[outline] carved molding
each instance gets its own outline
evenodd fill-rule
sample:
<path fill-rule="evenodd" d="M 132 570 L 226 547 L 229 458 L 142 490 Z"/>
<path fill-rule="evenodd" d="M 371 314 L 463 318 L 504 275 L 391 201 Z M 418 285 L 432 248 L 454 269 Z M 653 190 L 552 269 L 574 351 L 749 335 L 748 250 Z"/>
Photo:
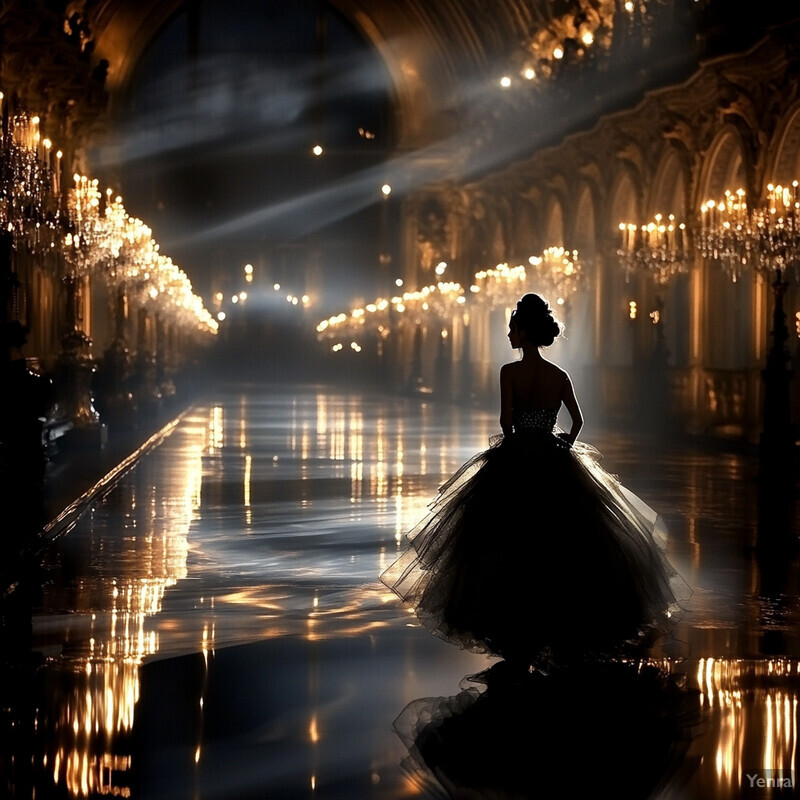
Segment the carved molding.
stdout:
<path fill-rule="evenodd" d="M 83 148 L 97 131 L 108 106 L 108 98 L 104 88 L 105 75 L 103 62 L 94 56 L 90 30 L 84 18 L 75 16 L 66 4 L 34 0 L 28 3 L 4 2 L 0 9 L 0 86 L 13 110 L 23 110 L 40 115 L 43 119 L 43 130 L 65 149 L 73 151 Z"/>

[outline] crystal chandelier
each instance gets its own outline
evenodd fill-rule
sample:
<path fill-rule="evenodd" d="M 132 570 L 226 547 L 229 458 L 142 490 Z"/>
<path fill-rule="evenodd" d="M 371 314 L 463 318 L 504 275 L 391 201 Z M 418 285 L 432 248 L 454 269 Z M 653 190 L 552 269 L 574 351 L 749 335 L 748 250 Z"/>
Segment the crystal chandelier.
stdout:
<path fill-rule="evenodd" d="M 0 211 L 0 228 L 12 235 L 16 247 L 23 243 L 31 253 L 45 252 L 56 246 L 61 215 L 59 180 L 62 154 L 60 150 L 53 150 L 52 142 L 41 134 L 39 117 L 23 112 L 11 113 L 2 92 L 0 92 Z"/>
<path fill-rule="evenodd" d="M 511 267 L 506 263 L 502 263 L 491 269 L 482 270 L 476 273 L 470 291 L 481 300 L 491 306 L 506 306 L 513 305 L 520 296 L 526 291 L 527 279 L 527 269 L 522 265 Z"/>
<path fill-rule="evenodd" d="M 66 267 L 70 278 L 82 277 L 92 272 L 103 257 L 103 240 L 105 236 L 105 228 L 101 214 L 100 203 L 102 195 L 98 187 L 98 181 L 76 173 L 73 177 L 74 185 L 69 191 L 67 200 L 68 230 L 64 240 Z"/>
<path fill-rule="evenodd" d="M 701 226 L 697 247 L 705 260 L 718 263 L 736 282 L 747 267 L 770 282 L 773 290 L 772 343 L 762 375 L 765 385 L 763 428 L 761 439 L 762 453 L 767 456 L 766 463 L 782 463 L 789 457 L 792 439 L 790 417 L 789 384 L 792 374 L 789 365 L 791 358 L 787 345 L 789 336 L 783 304 L 784 296 L 788 288 L 788 277 L 800 278 L 800 238 L 798 180 L 788 187 L 769 183 L 765 200 L 757 206 L 748 207 L 744 190 L 726 191 L 724 201 L 710 200 L 703 204 Z"/>
<path fill-rule="evenodd" d="M 716 263 L 728 274 L 733 282 L 737 282 L 741 276 L 743 268 L 751 262 L 750 249 L 753 243 L 752 234 L 744 190 L 740 189 L 735 192 L 727 190 L 722 201 L 708 200 L 701 206 L 701 224 L 697 239 L 697 247 L 703 259 Z"/>
<path fill-rule="evenodd" d="M 634 273 L 642 272 L 650 276 L 658 286 L 666 286 L 674 276 L 688 271 L 688 252 L 686 227 L 684 223 L 678 223 L 671 213 L 666 218 L 661 214 L 656 214 L 652 221 L 644 225 L 623 222 L 619 223 L 620 243 L 617 253 L 628 282 Z"/>
<path fill-rule="evenodd" d="M 562 247 L 556 246 L 545 249 L 540 257 L 529 257 L 529 263 L 532 268 L 532 276 L 536 284 L 536 290 L 546 295 L 560 305 L 564 305 L 577 290 L 583 278 L 583 273 L 577 250 L 569 251 Z"/>
<path fill-rule="evenodd" d="M 794 181 L 791 187 L 768 185 L 768 203 L 753 210 L 752 217 L 756 244 L 753 264 L 756 270 L 763 273 L 776 270 L 786 276 L 790 266 L 793 270 L 795 279 L 799 277 L 798 266 L 800 259 L 800 228 L 798 224 L 798 213 L 800 209 L 800 201 L 798 197 L 798 181 Z"/>
<path fill-rule="evenodd" d="M 566 304 L 573 293 L 578 289 L 583 277 L 582 267 L 576 250 L 569 251 L 559 245 L 544 249 L 541 256 L 531 256 L 528 260 L 528 265 L 518 265 L 511 268 L 507 263 L 499 264 L 493 269 L 483 270 L 477 273 L 470 292 L 491 305 L 511 306 L 526 292 L 535 291 L 545 295 L 561 306 Z"/>

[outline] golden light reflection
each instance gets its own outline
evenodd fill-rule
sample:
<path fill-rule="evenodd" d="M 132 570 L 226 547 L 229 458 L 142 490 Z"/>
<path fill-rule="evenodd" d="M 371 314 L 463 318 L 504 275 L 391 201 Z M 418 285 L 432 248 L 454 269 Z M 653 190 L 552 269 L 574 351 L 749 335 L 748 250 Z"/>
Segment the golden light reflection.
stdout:
<path fill-rule="evenodd" d="M 247 448 L 248 443 L 247 434 L 247 422 L 246 407 L 243 407 L 240 419 L 239 448 L 243 450 Z"/>
<path fill-rule="evenodd" d="M 224 414 L 222 406 L 215 406 L 212 410 L 208 425 L 208 435 L 205 449 L 208 453 L 212 454 L 224 447 Z"/>
<path fill-rule="evenodd" d="M 140 690 L 139 669 L 144 660 L 158 653 L 159 637 L 147 622 L 161 612 L 166 591 L 187 576 L 188 533 L 197 508 L 197 491 L 202 478 L 202 443 L 209 430 L 203 426 L 188 426 L 187 458 L 174 462 L 167 481 L 139 476 L 136 481 L 123 482 L 114 490 L 127 508 L 119 512 L 128 530 L 108 529 L 102 520 L 89 540 L 95 551 L 86 563 L 105 564 L 105 554 L 114 551 L 115 576 L 90 573 L 74 577 L 69 590 L 70 609 L 79 621 L 82 614 L 88 627 L 75 626 L 76 634 L 68 634 L 69 646 L 62 655 L 59 664 L 73 676 L 47 702 L 37 723 L 40 729 L 52 728 L 50 752 L 43 753 L 43 764 L 49 764 L 55 784 L 62 784 L 71 797 L 86 797 L 97 794 L 130 797 L 126 776 L 131 768 L 131 756 L 124 752 L 126 740 L 132 733 Z M 45 588 L 45 604 L 54 608 L 62 607 L 61 586 Z M 213 626 L 203 634 L 213 645 Z"/>
<path fill-rule="evenodd" d="M 752 661 L 704 658 L 698 662 L 696 680 L 701 693 L 701 701 L 718 730 L 713 761 L 719 796 L 736 796 L 746 784 L 746 774 L 767 770 L 787 774 L 797 768 L 798 726 L 798 690 L 797 676 L 798 662 L 790 659 Z"/>
<path fill-rule="evenodd" d="M 251 504 L 251 483 L 252 461 L 252 457 L 249 455 L 245 455 L 245 466 L 243 480 L 243 502 L 245 507 L 249 508 Z"/>

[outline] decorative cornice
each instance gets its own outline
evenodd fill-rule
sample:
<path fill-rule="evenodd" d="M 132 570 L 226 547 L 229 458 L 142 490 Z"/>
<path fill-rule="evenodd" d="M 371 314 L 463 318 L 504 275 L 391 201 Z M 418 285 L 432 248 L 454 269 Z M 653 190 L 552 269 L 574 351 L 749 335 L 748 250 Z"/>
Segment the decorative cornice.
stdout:
<path fill-rule="evenodd" d="M 58 142 L 74 150 L 85 144 L 106 110 L 108 98 L 104 88 L 105 73 L 103 62 L 95 56 L 90 30 L 84 18 L 65 3 L 58 9 L 57 4 L 34 0 L 28 3 L 5 2 L 0 9 L 0 87 L 12 109 L 38 114 L 43 118 L 43 131 L 56 140 L 69 137 L 70 142 Z"/>

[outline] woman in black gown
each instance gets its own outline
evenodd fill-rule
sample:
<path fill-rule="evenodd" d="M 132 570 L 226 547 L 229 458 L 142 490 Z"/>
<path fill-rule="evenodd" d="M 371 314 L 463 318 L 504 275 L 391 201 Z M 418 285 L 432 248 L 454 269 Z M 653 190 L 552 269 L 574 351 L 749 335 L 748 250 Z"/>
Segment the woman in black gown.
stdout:
<path fill-rule="evenodd" d="M 476 652 L 492 654 L 525 666 L 580 656 L 614 656 L 638 650 L 670 627 L 679 604 L 670 582 L 677 577 L 654 537 L 655 513 L 598 464 L 596 450 L 576 440 L 584 420 L 568 373 L 542 356 L 542 349 L 552 344 L 562 331 L 545 299 L 530 293 L 521 299 L 511 317 L 508 336 L 511 346 L 522 351 L 522 359 L 501 367 L 501 436 L 494 437 L 488 449 L 473 456 L 440 490 L 426 516 L 409 535 L 410 546 L 380 578 L 415 610 L 421 622 L 440 637 Z M 555 424 L 562 404 L 572 420 L 569 430 L 561 433 Z"/>

